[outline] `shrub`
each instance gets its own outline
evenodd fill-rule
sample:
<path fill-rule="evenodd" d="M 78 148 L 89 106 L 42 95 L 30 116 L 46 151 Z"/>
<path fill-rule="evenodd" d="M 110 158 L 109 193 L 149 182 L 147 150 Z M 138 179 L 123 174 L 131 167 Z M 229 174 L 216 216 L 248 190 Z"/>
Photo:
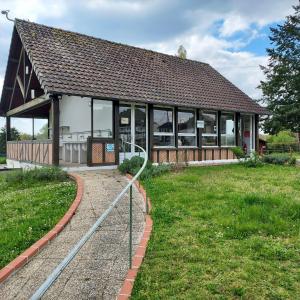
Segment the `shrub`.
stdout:
<path fill-rule="evenodd" d="M 231 149 L 234 154 L 237 158 L 238 159 L 242 159 L 246 157 L 246 155 L 244 151 L 241 147 L 234 147 Z"/>
<path fill-rule="evenodd" d="M 6 158 L 4 157 L 0 157 L 0 164 L 6 164 Z"/>
<path fill-rule="evenodd" d="M 292 156 L 287 153 L 271 153 L 273 154 L 264 155 L 263 157 L 263 161 L 266 163 L 280 165 L 288 164 L 293 165 L 297 164 L 296 163 L 296 158 Z"/>
<path fill-rule="evenodd" d="M 262 162 L 260 157 L 258 153 L 256 152 L 252 152 L 249 158 L 242 163 L 247 167 L 255 168 L 258 167 L 262 166 Z"/>
<path fill-rule="evenodd" d="M 25 183 L 41 181 L 43 182 L 52 181 L 63 181 L 67 180 L 67 173 L 59 168 L 55 167 L 41 167 L 43 168 L 28 169 L 13 171 L 7 173 L 5 177 L 6 182 L 11 184 L 18 183 Z"/>
<path fill-rule="evenodd" d="M 135 175 L 139 171 L 143 164 L 144 160 L 143 158 L 138 156 L 135 156 L 130 159 L 126 159 L 120 164 L 118 168 L 121 173 L 124 174 L 128 173 L 132 175 Z M 172 165 L 163 165 L 153 166 L 152 162 L 148 161 L 145 168 L 140 177 L 142 180 L 161 175 L 162 174 L 168 172 L 172 169 Z"/>

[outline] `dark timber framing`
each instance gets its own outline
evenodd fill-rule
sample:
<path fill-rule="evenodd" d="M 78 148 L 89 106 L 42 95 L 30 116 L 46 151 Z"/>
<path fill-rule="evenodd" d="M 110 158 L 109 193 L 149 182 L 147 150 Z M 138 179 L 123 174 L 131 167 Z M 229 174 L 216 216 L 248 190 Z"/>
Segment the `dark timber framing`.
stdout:
<path fill-rule="evenodd" d="M 51 95 L 51 102 L 52 122 L 52 142 L 53 146 L 52 151 L 52 164 L 56 166 L 60 165 L 59 164 L 59 96 L 57 95 Z"/>
<path fill-rule="evenodd" d="M 11 140 L 11 119 L 10 117 L 6 117 L 6 140 L 7 142 Z"/>
<path fill-rule="evenodd" d="M 113 121 L 114 119 L 113 126 L 113 131 L 115 143 L 115 161 L 118 166 L 119 164 L 119 140 L 120 142 L 119 135 L 119 101 L 113 101 Z"/>

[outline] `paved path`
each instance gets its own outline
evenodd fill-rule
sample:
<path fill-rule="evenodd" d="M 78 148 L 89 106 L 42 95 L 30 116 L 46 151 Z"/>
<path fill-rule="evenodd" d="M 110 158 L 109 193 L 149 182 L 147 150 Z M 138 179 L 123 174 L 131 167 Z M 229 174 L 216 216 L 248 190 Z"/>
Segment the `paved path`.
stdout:
<path fill-rule="evenodd" d="M 129 235 L 128 230 L 129 210 L 128 205 L 129 201 L 128 197 L 124 197 L 117 209 L 115 209 L 95 235 L 91 238 L 44 296 L 43 299 L 115 299 L 128 270 L 128 255 L 129 251 L 128 243 Z M 28 299 L 39 285 L 45 280 L 50 273 L 88 229 L 110 204 L 114 198 L 128 182 L 126 178 L 115 171 L 90 171 L 77 173 L 84 179 L 84 196 L 76 214 L 60 235 L 56 238 L 39 253 L 26 265 L 0 285 L 0 299 Z M 141 238 L 144 227 L 144 204 L 141 196 L 134 188 L 133 227 L 133 243 L 135 249 Z"/>

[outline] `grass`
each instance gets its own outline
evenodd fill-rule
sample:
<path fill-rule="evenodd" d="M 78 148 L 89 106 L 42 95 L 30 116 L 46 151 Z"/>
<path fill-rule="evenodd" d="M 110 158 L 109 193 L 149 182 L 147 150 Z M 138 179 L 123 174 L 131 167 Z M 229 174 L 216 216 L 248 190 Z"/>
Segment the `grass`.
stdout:
<path fill-rule="evenodd" d="M 0 164 L 6 164 L 6 157 L 1 157 L 0 155 Z"/>
<path fill-rule="evenodd" d="M 257 168 L 246 168 L 240 165 L 189 168 L 181 172 L 166 175 L 143 182 L 148 194 L 151 198 L 153 207 L 151 214 L 154 221 L 154 227 L 145 258 L 134 286 L 132 299 L 300 299 L 300 186 L 300 173 L 297 167 L 267 165 Z"/>
<path fill-rule="evenodd" d="M 65 174 L 56 169 L 48 169 L 43 169 L 23 173 L 19 171 L 5 172 L 0 173 L 0 188 L 1 192 L 0 197 L 0 268 L 3 267 L 53 228 L 58 221 L 65 213 L 74 199 L 76 192 L 76 184 L 67 178 Z"/>

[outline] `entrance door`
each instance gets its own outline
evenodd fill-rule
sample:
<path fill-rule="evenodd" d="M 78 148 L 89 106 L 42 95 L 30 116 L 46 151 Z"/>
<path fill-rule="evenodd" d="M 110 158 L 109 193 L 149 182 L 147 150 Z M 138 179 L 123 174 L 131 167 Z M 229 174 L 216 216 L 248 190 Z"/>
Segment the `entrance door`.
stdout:
<path fill-rule="evenodd" d="M 127 104 L 120 104 L 119 109 L 119 134 L 121 142 L 120 143 L 120 150 L 119 155 L 120 163 L 126 158 L 130 159 L 133 156 L 142 156 L 144 155 L 139 148 L 135 147 L 134 145 L 122 144 L 122 141 L 133 143 L 140 146 L 147 151 L 147 109 L 145 105 Z"/>
<path fill-rule="evenodd" d="M 247 154 L 250 154 L 253 149 L 252 128 L 252 116 L 250 115 L 241 115 L 241 145 Z"/>

